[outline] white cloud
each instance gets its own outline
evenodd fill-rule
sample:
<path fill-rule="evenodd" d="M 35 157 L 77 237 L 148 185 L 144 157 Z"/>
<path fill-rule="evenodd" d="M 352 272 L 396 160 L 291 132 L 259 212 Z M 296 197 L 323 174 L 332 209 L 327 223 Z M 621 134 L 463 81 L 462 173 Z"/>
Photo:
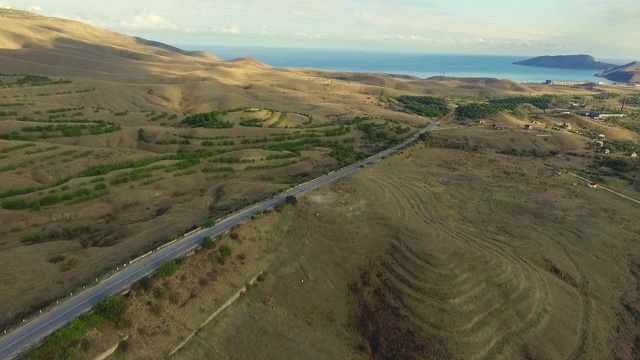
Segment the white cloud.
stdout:
<path fill-rule="evenodd" d="M 636 0 L 538 0 L 533 2 L 521 0 L 496 0 L 484 2 L 468 0 L 398 0 L 393 2 L 386 0 L 243 0 L 230 2 L 226 0 L 116 0 L 103 1 L 68 0 L 0 0 L 0 8 L 9 4 L 47 16 L 56 16 L 79 20 L 105 29 L 144 36 L 155 40 L 178 44 L 206 44 L 233 40 L 235 45 L 266 44 L 277 46 L 314 46 L 383 49 L 404 49 L 412 51 L 443 51 L 517 54 L 523 54 L 524 48 L 531 56 L 561 46 L 573 46 L 581 52 L 602 56 L 636 56 L 640 48 L 637 39 L 640 35 L 640 2 Z"/>
<path fill-rule="evenodd" d="M 240 34 L 240 30 L 237 26 L 233 25 L 222 28 L 220 31 L 222 31 L 220 32 L 231 34 Z"/>
<path fill-rule="evenodd" d="M 148 13 L 144 15 L 138 15 L 127 21 L 121 21 L 120 25 L 124 27 L 139 30 L 181 30 L 178 26 L 168 21 L 159 15 L 152 13 Z"/>

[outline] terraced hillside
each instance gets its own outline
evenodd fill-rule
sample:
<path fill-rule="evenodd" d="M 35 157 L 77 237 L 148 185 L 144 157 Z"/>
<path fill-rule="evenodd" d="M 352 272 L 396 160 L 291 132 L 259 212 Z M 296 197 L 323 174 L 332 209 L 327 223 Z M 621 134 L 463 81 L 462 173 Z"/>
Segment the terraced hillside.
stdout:
<path fill-rule="evenodd" d="M 248 107 L 224 109 L 187 116 L 140 98 L 140 104 L 111 108 L 82 106 L 89 100 L 113 95 L 103 83 L 89 89 L 83 81 L 28 75 L 0 75 L 0 110 L 0 213 L 3 220 L 0 258 L 12 269 L 1 282 L 9 299 L 0 306 L 0 328 L 17 322 L 85 284 L 90 279 L 104 274 L 115 264 L 127 261 L 202 224 L 208 218 L 218 218 L 254 202 L 382 149 L 410 135 L 418 126 L 379 116 L 317 115 Z M 33 270 L 36 263 L 50 281 L 41 282 L 43 275 Z"/>

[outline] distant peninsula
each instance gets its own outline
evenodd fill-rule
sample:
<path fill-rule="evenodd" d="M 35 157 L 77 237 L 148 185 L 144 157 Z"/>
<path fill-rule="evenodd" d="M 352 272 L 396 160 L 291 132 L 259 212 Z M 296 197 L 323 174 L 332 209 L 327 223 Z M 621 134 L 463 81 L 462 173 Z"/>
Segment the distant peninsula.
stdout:
<path fill-rule="evenodd" d="M 517 65 L 540 67 L 585 70 L 606 70 L 612 68 L 619 66 L 618 65 L 601 62 L 597 60 L 592 56 L 588 55 L 561 55 L 557 56 L 541 56 L 522 61 L 514 62 Z"/>
<path fill-rule="evenodd" d="M 603 77 L 611 81 L 626 83 L 640 83 L 640 62 L 635 61 L 630 63 L 615 67 L 606 69 L 605 71 L 596 75 L 596 76 Z"/>

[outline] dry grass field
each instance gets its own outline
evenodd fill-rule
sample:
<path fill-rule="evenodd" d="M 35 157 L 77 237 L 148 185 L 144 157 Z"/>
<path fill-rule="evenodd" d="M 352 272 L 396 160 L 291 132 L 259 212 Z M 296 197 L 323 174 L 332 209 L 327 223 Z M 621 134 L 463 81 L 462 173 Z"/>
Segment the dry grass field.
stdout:
<path fill-rule="evenodd" d="M 230 246 L 233 254 L 224 261 L 221 250 L 202 250 L 185 258 L 179 270 L 169 278 L 157 281 L 146 291 L 137 287 L 129 295 L 128 328 L 102 327 L 90 333 L 74 353 L 77 358 L 90 358 L 119 344 L 113 359 L 164 358 L 190 335 L 195 334 L 172 358 L 271 359 L 293 358 L 516 359 L 633 359 L 640 354 L 638 346 L 640 299 L 638 269 L 640 224 L 636 221 L 638 205 L 601 190 L 592 190 L 565 173 L 557 174 L 556 169 L 575 170 L 582 168 L 580 162 L 551 157 L 526 159 L 498 153 L 504 134 L 480 135 L 478 141 L 491 142 L 495 147 L 473 152 L 425 147 L 421 143 L 330 185 L 307 194 L 297 206 L 263 216 L 217 239 L 216 245 Z M 469 129 L 440 131 L 436 137 L 453 138 L 464 135 L 475 139 Z M 246 285 L 244 293 L 203 327 L 199 326 Z M 516 133 L 510 135 L 524 145 L 528 142 L 526 134 Z"/>
<path fill-rule="evenodd" d="M 217 217 L 370 153 L 411 134 L 428 122 L 380 100 L 382 96 L 410 93 L 473 94 L 481 88 L 487 95 L 537 91 L 508 81 L 399 78 L 385 75 L 275 69 L 247 58 L 227 63 L 204 53 L 185 52 L 175 48 L 101 30 L 80 23 L 3 9 L 0 13 L 0 74 L 0 203 L 0 259 L 7 265 L 0 281 L 5 297 L 0 304 L 0 328 L 17 322 L 122 263 L 170 239 L 210 217 Z M 218 111 L 218 121 L 232 123 L 230 128 L 191 127 L 181 123 L 188 115 Z M 371 125 L 387 134 L 385 139 L 367 139 L 356 123 L 348 129 L 343 124 L 358 117 L 369 117 Z"/>

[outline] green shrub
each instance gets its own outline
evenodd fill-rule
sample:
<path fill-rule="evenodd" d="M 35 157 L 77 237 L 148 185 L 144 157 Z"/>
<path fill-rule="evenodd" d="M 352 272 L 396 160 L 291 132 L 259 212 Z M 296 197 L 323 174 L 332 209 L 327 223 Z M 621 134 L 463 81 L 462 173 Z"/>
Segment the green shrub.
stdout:
<path fill-rule="evenodd" d="M 27 209 L 32 205 L 25 199 L 7 199 L 2 202 L 2 206 L 4 209 L 11 210 L 18 210 Z"/>
<path fill-rule="evenodd" d="M 617 171 L 624 172 L 630 172 L 635 170 L 636 166 L 634 161 L 626 158 L 621 158 L 607 157 L 600 161 L 600 166 L 605 166 Z"/>
<path fill-rule="evenodd" d="M 140 128 L 138 131 L 138 140 L 146 143 L 150 143 L 150 141 L 149 137 L 144 130 L 145 129 Z"/>
<path fill-rule="evenodd" d="M 40 234 L 28 232 L 29 233 L 23 233 L 21 236 L 21 241 L 28 244 L 33 244 L 41 242 L 43 240 Z"/>
<path fill-rule="evenodd" d="M 216 220 L 212 218 L 210 218 L 204 223 L 204 227 L 209 228 L 211 228 L 215 226 L 216 224 Z"/>
<path fill-rule="evenodd" d="M 105 299 L 94 306 L 94 310 L 95 314 L 115 323 L 121 320 L 125 313 L 127 308 L 126 300 L 121 296 L 110 296 Z"/>
<path fill-rule="evenodd" d="M 164 277 L 168 277 L 174 274 L 178 269 L 178 264 L 176 260 L 171 260 L 169 261 L 164 263 L 158 270 L 155 275 L 160 278 Z"/>
<path fill-rule="evenodd" d="M 447 109 L 447 104 L 446 99 L 440 97 L 422 96 L 400 96 L 395 99 L 405 108 L 423 116 L 438 117 L 443 116 Z"/>
<path fill-rule="evenodd" d="M 203 238 L 202 247 L 205 249 L 212 249 L 215 247 L 215 243 L 213 239 L 209 236 L 207 236 Z"/>
<path fill-rule="evenodd" d="M 230 246 L 224 245 L 220 245 L 218 249 L 218 251 L 220 255 L 224 260 L 232 255 L 232 250 Z"/>
<path fill-rule="evenodd" d="M 79 177 L 85 177 L 94 176 L 105 175 L 113 171 L 130 168 L 140 168 L 152 164 L 161 160 L 160 158 L 154 157 L 138 160 L 128 160 L 118 163 L 109 164 L 103 165 L 97 165 L 87 169 L 83 171 L 78 174 Z"/>
<path fill-rule="evenodd" d="M 221 121 L 217 119 L 217 116 L 221 114 L 221 113 L 217 111 L 212 111 L 214 112 L 197 114 L 188 117 L 183 120 L 182 123 L 193 127 L 216 128 L 233 128 L 233 123 L 225 121 Z"/>
<path fill-rule="evenodd" d="M 291 196 L 287 196 L 285 202 L 286 200 L 286 203 L 294 206 L 297 205 L 298 201 L 298 200 L 295 196 L 289 195 Z"/>

